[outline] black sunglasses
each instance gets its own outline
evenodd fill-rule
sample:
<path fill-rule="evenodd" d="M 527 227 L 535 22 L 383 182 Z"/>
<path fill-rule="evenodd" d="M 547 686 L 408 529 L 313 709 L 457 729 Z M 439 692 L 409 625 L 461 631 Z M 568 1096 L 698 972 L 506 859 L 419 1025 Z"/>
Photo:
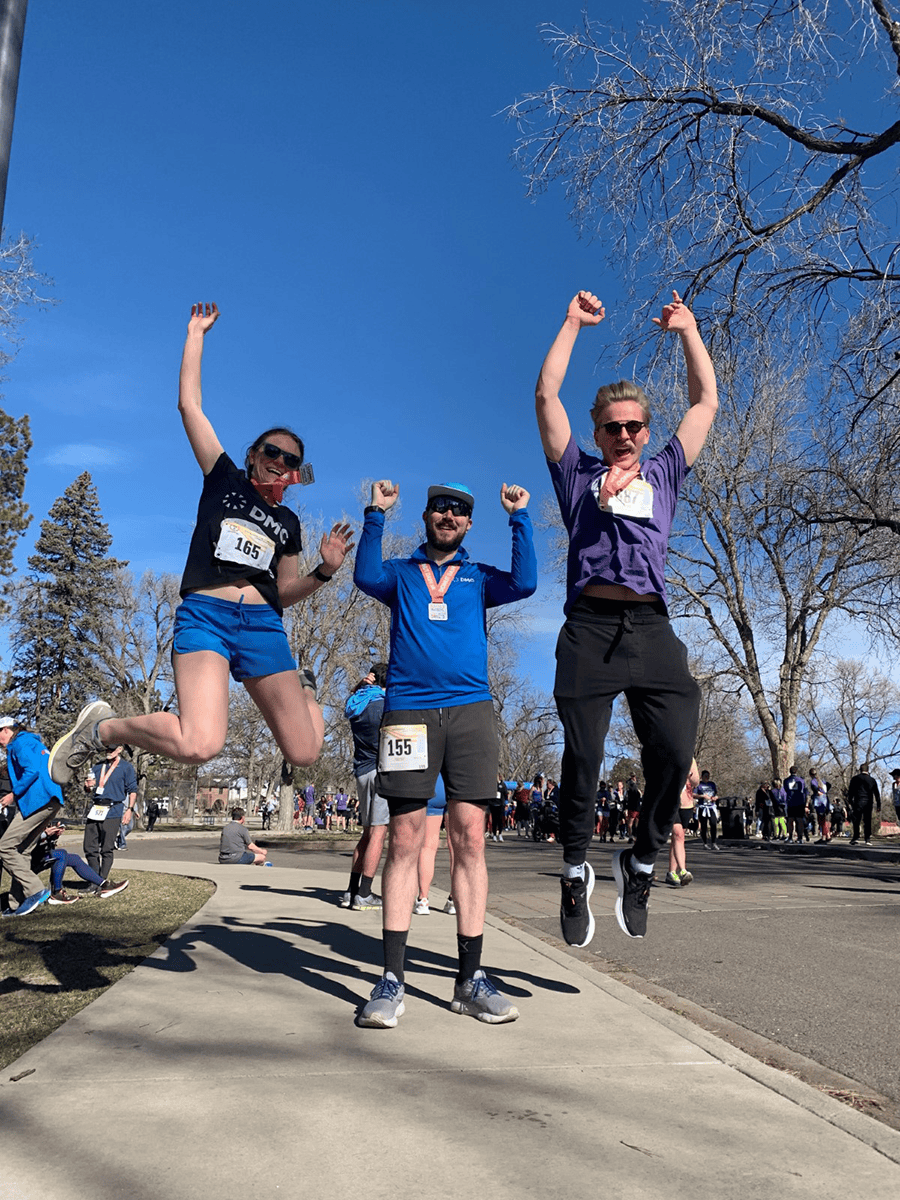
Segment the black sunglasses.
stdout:
<path fill-rule="evenodd" d="M 276 445 L 265 442 L 259 448 L 268 459 L 275 460 L 281 457 L 286 467 L 290 470 L 297 470 L 301 466 L 302 460 L 300 456 L 294 453 L 288 452 Z"/>
<path fill-rule="evenodd" d="M 604 429 L 609 436 L 618 436 L 623 428 L 627 431 L 628 435 L 632 437 L 636 436 L 641 430 L 647 426 L 647 422 L 633 420 L 628 422 L 610 421 L 601 423 L 600 427 Z"/>
<path fill-rule="evenodd" d="M 427 511 L 444 514 L 449 511 L 456 517 L 470 517 L 472 512 L 472 504 L 446 496 L 439 496 L 428 502 Z"/>

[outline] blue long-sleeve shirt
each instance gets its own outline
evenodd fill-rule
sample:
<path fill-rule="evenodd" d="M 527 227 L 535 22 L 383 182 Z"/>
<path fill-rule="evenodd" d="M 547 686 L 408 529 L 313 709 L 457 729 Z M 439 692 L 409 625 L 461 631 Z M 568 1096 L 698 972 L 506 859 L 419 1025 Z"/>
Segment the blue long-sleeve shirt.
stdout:
<path fill-rule="evenodd" d="M 491 699 L 487 674 L 486 610 L 529 597 L 537 588 L 537 567 L 530 519 L 525 509 L 512 513 L 509 520 L 512 531 L 512 559 L 510 572 L 472 561 L 462 547 L 449 562 L 439 567 L 427 557 L 423 544 L 408 558 L 382 560 L 383 512 L 367 513 L 355 561 L 354 582 L 361 591 L 385 603 L 391 609 L 391 639 L 385 712 L 458 706 Z M 437 585 L 450 565 L 460 566 L 446 594 L 447 621 L 429 621 L 428 606 L 432 599 L 420 567 L 421 563 L 430 564 Z"/>
<path fill-rule="evenodd" d="M 61 788 L 51 779 L 47 766 L 49 752 L 35 734 L 28 731 L 19 731 L 9 743 L 7 749 L 7 765 L 13 792 L 20 814 L 24 817 L 30 816 L 54 800 L 64 803 Z"/>

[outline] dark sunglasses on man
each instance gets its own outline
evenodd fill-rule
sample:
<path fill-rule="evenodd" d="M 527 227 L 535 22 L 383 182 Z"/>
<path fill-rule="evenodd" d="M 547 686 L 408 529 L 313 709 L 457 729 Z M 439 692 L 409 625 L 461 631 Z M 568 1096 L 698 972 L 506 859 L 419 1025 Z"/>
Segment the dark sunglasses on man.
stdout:
<path fill-rule="evenodd" d="M 611 421 L 601 423 L 600 426 L 608 435 L 613 437 L 618 436 L 624 427 L 630 437 L 636 436 L 642 429 L 646 427 L 647 423 L 642 421 L 632 420 L 627 422 Z"/>
<path fill-rule="evenodd" d="M 457 517 L 471 517 L 472 507 L 470 503 L 447 496 L 440 496 L 428 501 L 427 511 L 442 514 L 448 512 Z"/>

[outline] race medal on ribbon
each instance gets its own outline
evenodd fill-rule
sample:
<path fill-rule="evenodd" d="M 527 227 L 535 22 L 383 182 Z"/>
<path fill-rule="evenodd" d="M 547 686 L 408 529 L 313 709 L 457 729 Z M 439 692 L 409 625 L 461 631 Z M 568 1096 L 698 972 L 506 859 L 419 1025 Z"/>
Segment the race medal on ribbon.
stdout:
<path fill-rule="evenodd" d="M 253 524 L 237 518 L 225 518 L 222 522 L 214 554 L 219 559 L 249 567 L 256 571 L 266 571 L 272 560 L 275 549 L 275 542 Z"/>
<path fill-rule="evenodd" d="M 653 517 L 653 487 L 643 479 L 637 477 L 621 491 L 610 497 L 608 506 L 610 511 L 620 516 L 649 519 Z"/>
<path fill-rule="evenodd" d="M 436 581 L 430 564 L 419 563 L 419 567 L 430 596 L 431 601 L 428 606 L 428 617 L 430 621 L 448 621 L 448 609 L 444 598 L 449 588 L 460 568 L 459 564 L 447 567 L 438 585 Z"/>
<path fill-rule="evenodd" d="M 382 772 L 424 770 L 428 765 L 428 750 L 427 727 L 423 725 L 395 725 L 383 726 L 380 731 L 380 739 L 378 769 Z"/>

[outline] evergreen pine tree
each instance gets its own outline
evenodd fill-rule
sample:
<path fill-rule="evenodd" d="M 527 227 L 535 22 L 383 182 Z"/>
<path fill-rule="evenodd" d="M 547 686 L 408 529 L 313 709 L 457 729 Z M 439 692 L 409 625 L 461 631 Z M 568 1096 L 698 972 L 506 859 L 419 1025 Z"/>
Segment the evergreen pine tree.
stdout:
<path fill-rule="evenodd" d="M 106 555 L 113 541 L 102 516 L 90 473 L 84 471 L 53 504 L 28 563 L 31 572 L 20 589 L 20 602 L 15 622 L 12 682 L 23 712 L 48 745 L 62 733 L 81 707 L 103 690 L 102 647 L 105 634 L 116 617 L 114 576 L 125 564 Z"/>
<path fill-rule="evenodd" d="M 27 456 L 32 444 L 28 417 L 13 418 L 0 408 L 0 582 L 0 619 L 8 613 L 10 606 L 8 601 L 9 585 L 6 581 L 14 572 L 13 556 L 17 539 L 23 535 L 31 519 L 23 497 L 27 472 Z"/>

